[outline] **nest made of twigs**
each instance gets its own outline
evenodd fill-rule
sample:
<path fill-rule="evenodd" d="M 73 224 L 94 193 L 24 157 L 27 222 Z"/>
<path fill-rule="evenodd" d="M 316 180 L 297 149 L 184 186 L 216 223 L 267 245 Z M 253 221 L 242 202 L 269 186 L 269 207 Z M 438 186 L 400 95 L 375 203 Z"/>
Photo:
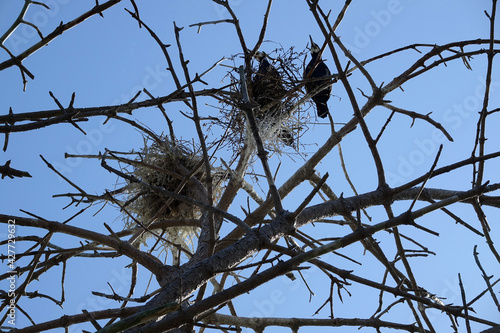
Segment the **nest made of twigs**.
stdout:
<path fill-rule="evenodd" d="M 279 74 L 279 79 L 272 77 L 257 77 L 259 65 L 258 61 L 253 61 L 254 66 L 251 70 L 251 77 L 247 79 L 248 92 L 250 97 L 258 106 L 255 110 L 254 115 L 259 128 L 259 133 L 267 149 L 272 152 L 282 153 L 284 148 L 288 146 L 297 149 L 300 137 L 307 128 L 308 114 L 303 110 L 310 106 L 299 102 L 303 95 L 300 89 L 296 89 L 297 84 L 301 81 L 303 67 L 302 62 L 305 52 L 296 52 L 293 47 L 287 50 L 277 49 L 268 54 L 268 59 Z M 231 71 L 226 74 L 232 84 L 230 90 L 232 97 L 223 100 L 218 108 L 220 113 L 216 123 L 224 127 L 227 133 L 226 140 L 231 148 L 236 152 L 251 135 L 247 123 L 246 115 L 242 108 L 243 102 L 241 92 L 240 78 L 236 71 Z"/>
<path fill-rule="evenodd" d="M 207 197 L 203 184 L 206 179 L 206 169 L 202 161 L 202 157 L 194 145 L 187 142 L 178 140 L 172 141 L 162 137 L 161 142 L 145 140 L 145 145 L 138 154 L 131 173 L 140 183 L 131 182 L 128 186 L 128 192 L 127 211 L 133 214 L 134 218 L 125 218 L 125 228 L 136 227 L 136 220 L 146 226 L 158 220 L 171 219 L 198 219 L 201 215 L 200 208 L 196 205 L 166 196 L 154 188 L 161 188 L 193 199 Z M 198 236 L 197 227 L 187 226 L 178 226 L 165 229 L 166 239 L 171 243 L 183 246 L 185 248 L 192 244 L 193 238 Z M 213 182 L 212 188 L 214 195 L 214 200 L 217 200 L 222 192 L 223 181 L 220 173 L 216 172 L 212 176 Z M 192 173 L 192 177 L 186 181 L 187 176 Z"/>

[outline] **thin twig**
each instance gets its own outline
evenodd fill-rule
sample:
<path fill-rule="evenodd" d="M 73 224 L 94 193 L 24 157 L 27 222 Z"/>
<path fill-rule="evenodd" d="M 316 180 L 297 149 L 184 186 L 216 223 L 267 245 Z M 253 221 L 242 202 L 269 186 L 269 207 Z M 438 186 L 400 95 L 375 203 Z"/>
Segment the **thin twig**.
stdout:
<path fill-rule="evenodd" d="M 466 299 L 465 290 L 462 282 L 461 275 L 462 274 L 458 273 L 459 283 L 461 294 L 462 301 L 464 312 L 464 317 L 466 324 L 467 332 L 470 333 L 471 333 L 471 330 L 469 317 Z"/>
<path fill-rule="evenodd" d="M 492 276 L 488 276 L 486 272 L 482 266 L 480 261 L 479 258 L 479 254 L 477 251 L 477 245 L 475 245 L 474 248 L 473 253 L 475 260 L 476 263 L 482 274 L 482 276 L 486 284 L 488 290 L 492 298 L 492 299 L 498 310 L 500 313 L 500 303 L 492 287 L 492 285 L 490 281 L 492 279 L 493 275 Z"/>

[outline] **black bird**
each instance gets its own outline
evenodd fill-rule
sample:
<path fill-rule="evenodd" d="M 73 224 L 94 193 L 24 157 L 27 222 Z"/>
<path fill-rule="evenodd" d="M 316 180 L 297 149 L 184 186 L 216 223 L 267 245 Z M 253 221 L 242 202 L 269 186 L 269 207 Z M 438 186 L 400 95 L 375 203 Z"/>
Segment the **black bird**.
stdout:
<path fill-rule="evenodd" d="M 257 51 L 254 57 L 259 63 L 259 67 L 252 81 L 252 95 L 254 100 L 258 103 L 261 108 L 269 107 L 266 111 L 260 114 L 256 114 L 256 118 L 262 119 L 267 115 L 271 116 L 271 118 L 278 117 L 283 111 L 283 104 L 281 100 L 286 93 L 280 73 L 269 61 L 265 52 Z M 293 137 L 289 130 L 285 128 L 279 129 L 278 137 L 287 145 L 293 145 Z M 272 106 L 267 106 L 272 102 Z"/>
<path fill-rule="evenodd" d="M 259 67 L 257 72 L 254 77 L 252 84 L 252 92 L 254 100 L 262 107 L 263 107 L 269 103 L 275 102 L 281 99 L 285 93 L 281 77 L 278 71 L 268 60 L 266 53 L 258 51 L 253 57 L 259 62 Z M 271 107 L 266 113 L 270 113 L 273 115 L 278 111 L 280 102 Z"/>
<path fill-rule="evenodd" d="M 311 45 L 311 54 L 312 58 L 306 67 L 304 73 L 304 79 L 312 79 L 312 81 L 306 83 L 305 88 L 307 93 L 313 92 L 320 87 L 326 85 L 330 80 L 330 78 L 316 80 L 319 78 L 331 76 L 330 70 L 322 60 L 317 58 L 320 56 L 320 47 L 314 43 L 311 36 L 310 37 Z M 327 117 L 329 110 L 327 104 L 332 88 L 330 84 L 323 89 L 316 93 L 312 98 L 316 105 L 318 116 L 322 118 Z M 315 63 L 317 67 L 314 67 Z"/>
<path fill-rule="evenodd" d="M 265 52 L 257 51 L 254 56 L 255 59 L 259 62 L 259 66 L 258 73 L 260 74 L 264 74 L 264 75 L 270 70 L 274 72 L 277 77 L 279 75 L 276 69 L 269 62 L 267 58 L 267 54 Z"/>

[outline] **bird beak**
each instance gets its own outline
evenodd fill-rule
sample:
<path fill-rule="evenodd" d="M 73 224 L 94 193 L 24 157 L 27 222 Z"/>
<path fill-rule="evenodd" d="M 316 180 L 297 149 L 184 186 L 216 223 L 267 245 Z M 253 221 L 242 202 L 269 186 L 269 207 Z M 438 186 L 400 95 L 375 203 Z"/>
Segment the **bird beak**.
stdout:
<path fill-rule="evenodd" d="M 309 36 L 311 44 L 310 48 L 311 46 L 311 49 L 314 43 L 310 34 Z"/>

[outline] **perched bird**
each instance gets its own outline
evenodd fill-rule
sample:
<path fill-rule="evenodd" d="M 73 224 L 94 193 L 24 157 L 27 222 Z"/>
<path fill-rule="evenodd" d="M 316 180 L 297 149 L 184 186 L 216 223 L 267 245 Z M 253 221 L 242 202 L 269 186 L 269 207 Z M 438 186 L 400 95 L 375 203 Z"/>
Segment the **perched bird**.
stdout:
<path fill-rule="evenodd" d="M 267 60 L 267 55 L 265 52 L 257 51 L 254 56 L 255 59 L 259 62 L 259 66 L 258 73 L 265 75 L 269 70 L 273 71 L 275 73 L 275 77 L 279 75 L 276 69 L 270 64 L 268 58 Z"/>
<path fill-rule="evenodd" d="M 310 93 L 316 90 L 320 87 L 325 86 L 325 88 L 319 91 L 314 95 L 312 97 L 317 109 L 317 113 L 319 117 L 323 118 L 327 117 L 329 110 L 327 104 L 332 89 L 331 85 L 326 85 L 330 80 L 329 76 L 331 76 L 330 70 L 324 62 L 318 58 L 320 55 L 320 47 L 314 43 L 311 36 L 310 37 L 311 45 L 311 54 L 312 58 L 306 67 L 304 73 L 304 78 L 312 81 L 305 83 L 305 88 L 307 93 Z M 323 79 L 318 79 L 318 78 L 326 77 Z"/>
<path fill-rule="evenodd" d="M 252 94 L 253 98 L 259 105 L 263 111 L 261 114 L 256 114 L 256 118 L 262 119 L 268 116 L 272 119 L 280 116 L 283 111 L 284 113 L 282 99 L 286 93 L 280 73 L 269 61 L 265 52 L 257 51 L 254 57 L 259 63 L 259 67 L 252 81 Z M 293 145 L 293 137 L 289 130 L 285 128 L 281 128 L 278 133 L 278 137 L 287 145 Z"/>
<path fill-rule="evenodd" d="M 265 112 L 274 115 L 279 110 L 280 106 L 278 101 L 282 98 L 286 91 L 284 89 L 281 77 L 278 71 L 269 61 L 266 53 L 259 51 L 253 56 L 259 63 L 259 67 L 252 81 L 252 92 L 254 100 L 262 107 L 264 107 L 268 104 L 274 102 L 277 104 L 273 106 Z"/>

